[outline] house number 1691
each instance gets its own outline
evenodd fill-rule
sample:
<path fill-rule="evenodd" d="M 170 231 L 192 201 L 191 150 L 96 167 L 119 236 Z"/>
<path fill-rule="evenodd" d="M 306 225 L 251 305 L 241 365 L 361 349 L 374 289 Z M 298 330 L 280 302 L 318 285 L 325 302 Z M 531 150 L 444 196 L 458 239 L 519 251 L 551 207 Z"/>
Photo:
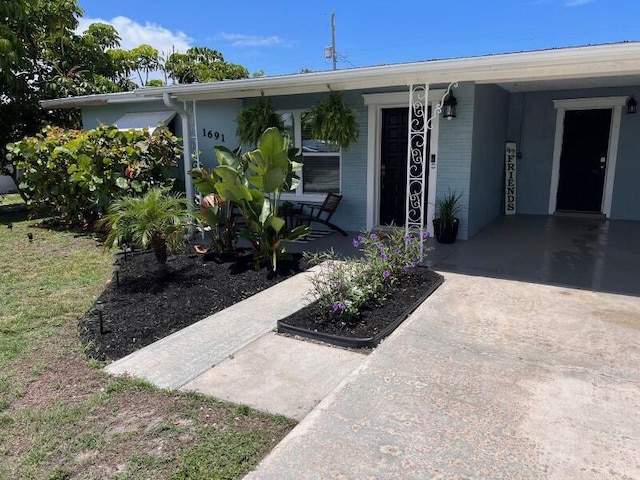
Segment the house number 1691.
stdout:
<path fill-rule="evenodd" d="M 225 142 L 225 138 L 224 133 L 221 133 L 217 131 L 202 129 L 203 135 L 205 137 L 210 138 L 208 139 L 220 140 L 221 142 Z"/>

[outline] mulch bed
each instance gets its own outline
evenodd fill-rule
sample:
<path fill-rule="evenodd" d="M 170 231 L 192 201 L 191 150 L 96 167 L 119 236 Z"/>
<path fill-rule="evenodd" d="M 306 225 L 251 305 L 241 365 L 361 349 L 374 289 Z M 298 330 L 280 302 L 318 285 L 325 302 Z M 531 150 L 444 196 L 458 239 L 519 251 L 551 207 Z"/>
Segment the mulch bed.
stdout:
<path fill-rule="evenodd" d="M 382 303 L 371 302 L 363 307 L 358 315 L 350 316 L 334 313 L 330 310 L 321 308 L 317 303 L 313 303 L 277 323 L 280 332 L 300 335 L 346 347 L 373 347 L 385 336 L 391 333 L 396 326 L 443 282 L 443 277 L 437 273 L 426 268 L 417 268 L 408 275 L 401 278 L 388 293 Z M 295 329 L 287 330 L 289 326 Z"/>
<path fill-rule="evenodd" d="M 236 254 L 217 256 L 213 255 L 181 254 L 168 258 L 168 276 L 158 277 L 155 257 L 150 253 L 128 254 L 126 262 L 122 255 L 118 255 L 119 275 L 119 288 L 114 278 L 99 298 L 104 304 L 103 318 L 104 329 L 110 333 L 100 334 L 98 310 L 94 309 L 89 310 L 79 322 L 79 334 L 89 356 L 101 360 L 116 360 L 255 294 L 305 269 L 304 263 L 300 255 L 293 255 L 291 260 L 279 261 L 277 275 L 266 268 L 258 270 L 254 268 L 252 255 L 246 252 Z"/>
<path fill-rule="evenodd" d="M 93 307 L 80 320 L 78 330 L 88 356 L 100 360 L 116 360 L 207 317 L 305 270 L 305 263 L 300 255 L 293 255 L 291 259 L 280 261 L 276 275 L 267 268 L 256 270 L 250 252 L 221 255 L 181 254 L 168 258 L 168 275 L 158 276 L 155 258 L 150 252 L 128 254 L 126 261 L 120 253 L 116 262 L 119 267 L 119 285 L 113 278 L 98 299 L 103 303 L 103 321 L 105 333 L 100 334 L 99 311 Z M 390 333 L 389 326 L 404 316 L 443 281 L 440 275 L 426 268 L 417 268 L 397 283 L 382 304 L 372 302 L 364 307 L 358 316 L 348 317 L 320 309 L 315 303 L 278 322 L 300 329 L 332 335 L 347 339 L 343 346 L 374 346 L 377 342 L 362 345 L 350 344 L 349 339 L 358 341 Z"/>

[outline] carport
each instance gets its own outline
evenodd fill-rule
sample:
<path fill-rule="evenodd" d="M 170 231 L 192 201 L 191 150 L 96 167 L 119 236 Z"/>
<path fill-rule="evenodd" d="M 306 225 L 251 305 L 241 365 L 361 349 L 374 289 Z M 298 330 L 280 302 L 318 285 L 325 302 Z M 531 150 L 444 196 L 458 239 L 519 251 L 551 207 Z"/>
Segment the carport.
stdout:
<path fill-rule="evenodd" d="M 450 245 L 432 244 L 435 249 L 427 256 L 427 264 L 436 270 L 570 287 L 605 292 L 640 296 L 640 221 L 609 220 L 597 215 L 567 215 L 557 214 L 548 216 L 542 215 L 521 215 L 500 217 L 469 240 Z"/>

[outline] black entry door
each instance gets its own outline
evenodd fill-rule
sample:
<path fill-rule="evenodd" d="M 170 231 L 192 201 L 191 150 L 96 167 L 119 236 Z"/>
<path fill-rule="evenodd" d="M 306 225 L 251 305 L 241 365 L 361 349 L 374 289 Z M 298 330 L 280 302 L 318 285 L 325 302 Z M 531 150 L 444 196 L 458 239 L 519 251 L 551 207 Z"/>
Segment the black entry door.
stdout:
<path fill-rule="evenodd" d="M 612 111 L 608 109 L 569 111 L 565 112 L 563 143 L 560 162 L 559 180 L 557 198 L 557 210 L 601 213 L 607 159 Z"/>
<path fill-rule="evenodd" d="M 400 226 L 405 224 L 407 159 L 408 125 L 408 108 L 402 108 L 382 109 L 381 156 L 381 168 L 380 225 L 394 224 Z"/>

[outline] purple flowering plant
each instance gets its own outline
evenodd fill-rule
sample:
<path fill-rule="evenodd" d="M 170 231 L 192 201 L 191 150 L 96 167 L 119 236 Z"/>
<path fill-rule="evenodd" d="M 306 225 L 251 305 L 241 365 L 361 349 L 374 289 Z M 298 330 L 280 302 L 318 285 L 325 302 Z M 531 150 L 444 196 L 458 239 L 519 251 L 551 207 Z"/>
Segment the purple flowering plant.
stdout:
<path fill-rule="evenodd" d="M 361 258 L 339 259 L 333 250 L 326 252 L 306 255 L 309 263 L 319 265 L 319 270 L 312 278 L 311 300 L 320 302 L 322 306 L 337 315 L 357 315 L 361 307 L 369 302 L 382 302 L 388 295 L 392 294 L 394 285 L 415 268 L 420 258 L 420 246 L 426 235 L 406 234 L 404 229 L 392 226 L 381 233 L 363 233 L 352 240 L 353 247 L 360 250 Z"/>

